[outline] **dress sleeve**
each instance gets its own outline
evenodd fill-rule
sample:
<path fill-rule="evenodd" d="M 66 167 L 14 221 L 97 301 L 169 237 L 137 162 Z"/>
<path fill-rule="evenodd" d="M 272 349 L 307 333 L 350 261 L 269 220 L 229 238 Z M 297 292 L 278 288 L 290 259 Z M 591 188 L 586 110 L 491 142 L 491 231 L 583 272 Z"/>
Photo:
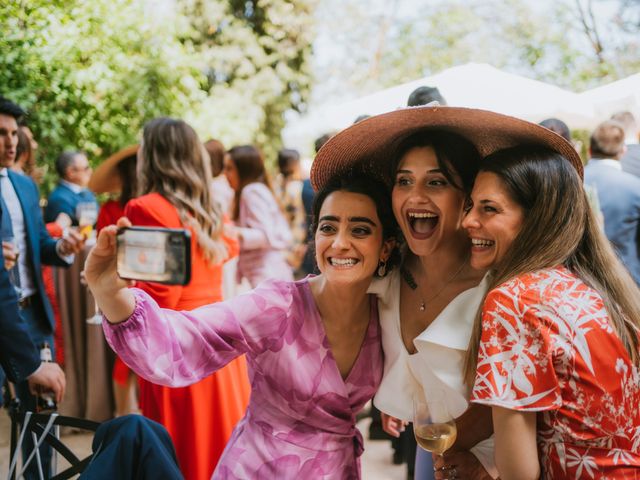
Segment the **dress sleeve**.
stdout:
<path fill-rule="evenodd" d="M 149 202 L 144 202 L 139 199 L 132 199 L 127 204 L 125 208 L 125 214 L 134 226 L 160 227 L 163 228 L 176 228 L 176 225 L 169 225 L 161 220 L 163 218 L 162 211 L 153 208 L 153 204 Z M 174 308 L 177 304 L 182 294 L 183 287 L 179 285 L 167 285 L 158 283 L 144 282 L 136 282 L 135 286 L 148 293 L 161 305 L 166 308 Z"/>
<path fill-rule="evenodd" d="M 256 289 L 227 301 L 214 303 L 191 311 L 177 311 L 161 308 L 144 290 L 132 289 L 136 298 L 136 307 L 131 317 L 124 322 L 115 325 L 103 320 L 103 328 L 107 341 L 122 360 L 138 374 L 151 382 L 167 386 L 178 387 L 192 384 L 206 377 L 244 353 L 254 356 L 267 350 L 276 351 L 282 348 L 283 342 L 290 341 L 287 337 L 287 322 L 290 317 L 293 282 L 272 281 L 263 283 Z"/>
<path fill-rule="evenodd" d="M 237 237 L 237 231 L 236 234 L 235 236 L 224 234 L 222 235 L 222 239 L 226 246 L 227 247 L 228 255 L 227 259 L 224 261 L 226 262 L 238 256 L 240 248 L 240 243 Z M 225 228 L 233 230 L 236 228 L 233 224 L 229 219 L 227 215 L 223 215 L 223 221 Z"/>
<path fill-rule="evenodd" d="M 281 215 L 274 197 L 268 189 L 249 185 L 243 191 L 240 200 L 240 223 L 239 230 L 242 235 L 241 247 L 246 250 L 253 250 L 266 248 L 281 249 L 286 249 L 289 245 L 291 238 L 291 234 L 284 218 L 276 218 L 276 215 Z"/>
<path fill-rule="evenodd" d="M 527 290 L 521 291 L 504 287 L 491 291 L 487 296 L 482 313 L 482 331 L 475 382 L 470 401 L 517 410 L 534 411 L 558 409 L 561 405 L 560 389 L 553 362 L 553 323 L 549 317 L 554 313 L 537 302 Z"/>

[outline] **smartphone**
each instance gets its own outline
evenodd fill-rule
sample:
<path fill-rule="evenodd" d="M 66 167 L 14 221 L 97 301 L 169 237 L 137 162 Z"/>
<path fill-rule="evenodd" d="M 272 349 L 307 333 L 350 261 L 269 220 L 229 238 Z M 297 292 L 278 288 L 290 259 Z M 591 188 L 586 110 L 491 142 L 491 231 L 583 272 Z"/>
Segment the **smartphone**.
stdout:
<path fill-rule="evenodd" d="M 120 278 L 173 285 L 185 285 L 189 283 L 191 275 L 191 235 L 189 230 L 146 227 L 126 227 L 119 230 L 117 236 L 117 272 Z"/>

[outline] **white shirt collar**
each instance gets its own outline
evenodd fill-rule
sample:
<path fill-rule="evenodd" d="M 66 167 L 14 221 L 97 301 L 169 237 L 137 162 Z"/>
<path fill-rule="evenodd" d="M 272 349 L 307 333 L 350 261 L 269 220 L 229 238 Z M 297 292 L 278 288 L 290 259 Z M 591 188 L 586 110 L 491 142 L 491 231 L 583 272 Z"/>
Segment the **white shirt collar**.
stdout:
<path fill-rule="evenodd" d="M 622 164 L 618 160 L 606 158 L 601 159 L 599 158 L 593 158 L 589 160 L 589 164 L 591 162 L 596 162 L 601 165 L 614 168 L 620 170 L 622 170 Z"/>
<path fill-rule="evenodd" d="M 424 331 L 414 339 L 414 344 L 419 352 L 423 348 L 425 343 L 432 343 L 458 350 L 467 351 L 476 316 L 487 289 L 490 274 L 486 274 L 477 286 L 462 292 L 454 298 Z"/>
<path fill-rule="evenodd" d="M 8 169 L 5 167 L 4 167 L 0 169 L 0 176 L 8 176 Z"/>
<path fill-rule="evenodd" d="M 413 340 L 418 351 L 424 348 L 424 343 L 432 343 L 459 350 L 467 350 L 477 311 L 486 292 L 489 280 L 489 274 L 486 274 L 478 285 L 463 292 L 456 296 L 424 331 Z M 383 278 L 376 278 L 366 292 L 377 295 L 383 303 L 390 304 L 394 294 L 398 296 L 397 289 L 393 289 L 392 277 L 399 274 L 395 271 Z"/>
<path fill-rule="evenodd" d="M 84 189 L 82 186 L 72 183 L 61 178 L 60 183 L 60 184 L 64 185 L 75 193 L 77 194 L 81 193 Z"/>

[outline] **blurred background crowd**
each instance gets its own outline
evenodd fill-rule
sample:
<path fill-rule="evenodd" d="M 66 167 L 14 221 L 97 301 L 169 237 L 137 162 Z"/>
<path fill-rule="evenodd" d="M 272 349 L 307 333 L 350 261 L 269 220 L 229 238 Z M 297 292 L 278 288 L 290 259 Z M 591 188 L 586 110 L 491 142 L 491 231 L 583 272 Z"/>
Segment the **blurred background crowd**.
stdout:
<path fill-rule="evenodd" d="M 640 123 L 640 3 L 628 1 L 528 2 L 378 2 L 336 1 L 129 1 L 55 2 L 35 0 L 0 4 L 0 158 L 3 218 L 3 255 L 22 305 L 37 294 L 40 314 L 31 327 L 50 340 L 54 361 L 63 367 L 67 380 L 66 394 L 59 406 L 61 413 L 100 421 L 129 413 L 143 413 L 167 426 L 189 478 L 206 478 L 247 405 L 249 392 L 246 367 L 241 359 L 194 386 L 171 390 L 139 380 L 104 344 L 99 315 L 81 277 L 82 265 L 98 231 L 126 213 L 135 225 L 179 227 L 196 204 L 211 197 L 225 223 L 219 226 L 205 215 L 194 218 L 198 241 L 207 253 L 206 235 L 225 238 L 227 253 L 221 257 L 211 250 L 209 258 L 192 257 L 194 280 L 188 287 L 147 287 L 161 305 L 187 309 L 231 297 L 269 278 L 299 279 L 315 271 L 309 235 L 309 216 L 314 193 L 308 178 L 313 157 L 332 134 L 354 122 L 391 109 L 430 103 L 486 108 L 537 122 L 572 141 L 586 164 L 585 182 L 605 232 L 636 281 L 640 284 Z M 4 223 L 22 207 L 22 215 L 44 222 L 47 238 L 60 239 L 75 231 L 85 242 L 67 267 L 40 265 L 27 232 Z M 191 143 L 182 146 L 190 161 L 158 167 L 150 147 L 140 154 L 141 128 L 151 122 L 177 123 Z M 393 464 L 407 462 L 410 476 L 416 449 L 412 434 L 394 440 Z M 40 210 L 26 210 L 21 188 L 10 175 L 25 176 L 38 194 Z M 160 196 L 161 185 L 178 174 L 189 188 Z M 387 439 L 373 408 L 370 438 Z M 209 452 L 205 462 L 193 461 L 195 446 Z M 162 138 L 153 140 L 163 153 Z M 210 258 L 226 258 L 213 265 Z"/>

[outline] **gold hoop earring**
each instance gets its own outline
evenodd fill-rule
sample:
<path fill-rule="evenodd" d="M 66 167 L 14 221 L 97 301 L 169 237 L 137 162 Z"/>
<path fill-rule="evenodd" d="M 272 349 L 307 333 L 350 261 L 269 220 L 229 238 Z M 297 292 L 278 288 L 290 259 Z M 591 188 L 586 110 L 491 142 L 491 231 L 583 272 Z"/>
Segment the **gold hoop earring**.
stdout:
<path fill-rule="evenodd" d="M 386 263 L 384 260 L 380 260 L 378 266 L 377 273 L 379 277 L 384 277 L 386 273 Z"/>

